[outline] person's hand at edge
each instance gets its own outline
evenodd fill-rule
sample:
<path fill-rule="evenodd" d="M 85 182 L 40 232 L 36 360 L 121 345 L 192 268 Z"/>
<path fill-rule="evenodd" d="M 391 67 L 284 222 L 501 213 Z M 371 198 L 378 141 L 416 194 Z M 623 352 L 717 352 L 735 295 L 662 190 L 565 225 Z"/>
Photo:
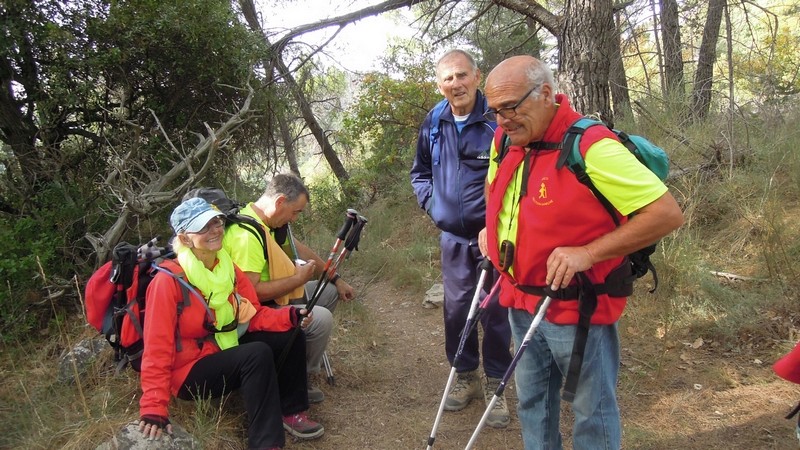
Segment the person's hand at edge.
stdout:
<path fill-rule="evenodd" d="M 168 418 L 166 417 L 155 415 L 144 415 L 140 417 L 139 430 L 148 440 L 156 440 L 160 439 L 163 433 L 162 430 L 165 430 L 169 435 L 173 435 L 173 428 Z"/>

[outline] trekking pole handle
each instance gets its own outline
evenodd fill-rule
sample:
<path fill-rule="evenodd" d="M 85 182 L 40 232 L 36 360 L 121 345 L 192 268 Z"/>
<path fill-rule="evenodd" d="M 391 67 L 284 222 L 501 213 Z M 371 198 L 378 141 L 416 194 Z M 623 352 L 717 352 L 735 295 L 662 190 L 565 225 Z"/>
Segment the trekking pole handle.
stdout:
<path fill-rule="evenodd" d="M 357 221 L 353 227 L 352 231 L 347 237 L 345 244 L 345 248 L 349 253 L 356 249 L 360 240 L 361 232 L 364 227 L 368 221 L 364 216 L 359 215 Z"/>
<path fill-rule="evenodd" d="M 480 264 L 479 267 L 481 270 L 488 271 L 492 269 L 492 265 L 491 261 L 487 258 L 483 258 L 483 259 Z"/>
<path fill-rule="evenodd" d="M 344 240 L 352 226 L 356 222 L 358 215 L 358 211 L 349 208 L 346 212 L 346 217 L 344 222 L 337 234 L 337 239 Z"/>

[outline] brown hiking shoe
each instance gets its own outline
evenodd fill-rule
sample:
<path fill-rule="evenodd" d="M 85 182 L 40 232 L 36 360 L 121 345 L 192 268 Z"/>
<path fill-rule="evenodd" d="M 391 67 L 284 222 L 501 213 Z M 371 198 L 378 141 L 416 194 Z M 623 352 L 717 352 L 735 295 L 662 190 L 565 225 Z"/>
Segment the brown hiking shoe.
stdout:
<path fill-rule="evenodd" d="M 482 394 L 481 389 L 481 381 L 476 371 L 457 373 L 453 388 L 448 394 L 445 402 L 444 409 L 450 411 L 458 411 L 466 407 L 472 399 L 476 399 L 481 398 Z"/>
<path fill-rule="evenodd" d="M 489 413 L 487 417 L 486 424 L 495 428 L 505 428 L 510 422 L 510 417 L 504 390 L 503 395 L 499 396 L 494 406 Z M 483 392 L 486 405 L 489 405 L 500 384 L 501 380 L 502 379 L 487 377 L 484 386 Z"/>

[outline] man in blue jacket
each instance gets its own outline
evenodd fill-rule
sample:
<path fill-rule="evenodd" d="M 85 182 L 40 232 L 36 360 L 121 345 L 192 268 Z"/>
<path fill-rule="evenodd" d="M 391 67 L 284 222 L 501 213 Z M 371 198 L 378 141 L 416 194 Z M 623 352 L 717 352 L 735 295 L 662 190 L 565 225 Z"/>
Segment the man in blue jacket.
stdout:
<path fill-rule="evenodd" d="M 477 242 L 478 233 L 485 225 L 484 183 L 489 164 L 489 152 L 496 124 L 482 117 L 487 108 L 486 100 L 478 88 L 482 77 L 473 57 L 463 50 L 453 49 L 444 54 L 436 64 L 437 86 L 444 99 L 428 113 L 420 128 L 415 159 L 410 173 L 412 185 L 419 204 L 442 232 L 440 238 L 442 275 L 444 290 L 444 305 L 445 347 L 447 358 L 452 365 L 475 291 L 482 257 Z M 485 380 L 481 388 L 479 340 L 477 328 L 468 336 L 456 368 L 457 378 L 445 401 L 445 410 L 458 411 L 467 406 L 473 398 L 482 398 L 489 403 L 511 361 L 510 346 L 510 328 L 506 309 L 493 302 L 481 316 L 484 337 L 482 346 Z M 499 399 L 487 418 L 486 424 L 499 428 L 507 426 L 510 420 L 505 397 Z"/>

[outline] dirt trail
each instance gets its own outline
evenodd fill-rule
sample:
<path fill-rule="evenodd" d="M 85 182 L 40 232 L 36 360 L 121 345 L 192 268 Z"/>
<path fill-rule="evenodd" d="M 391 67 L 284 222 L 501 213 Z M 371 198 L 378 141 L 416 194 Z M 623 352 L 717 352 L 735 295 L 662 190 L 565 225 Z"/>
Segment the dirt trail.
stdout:
<path fill-rule="evenodd" d="M 391 287 L 388 283 L 380 282 L 366 287 L 358 286 L 363 311 L 359 313 L 342 308 L 336 311 L 339 328 L 330 353 L 336 377 L 335 386 L 319 383 L 328 398 L 321 404 L 312 406 L 311 414 L 326 426 L 326 434 L 320 440 L 309 442 L 288 442 L 287 449 L 365 449 L 388 450 L 425 449 L 450 368 L 444 356 L 441 308 L 426 309 L 421 306 L 422 298 Z M 697 342 L 666 344 L 657 342 L 647 333 L 626 325 L 624 317 L 620 324 L 623 350 L 619 394 L 623 420 L 623 443 L 625 449 L 797 449 L 792 423 L 782 418 L 800 397 L 800 389 L 773 376 L 768 363 L 748 354 L 726 354 L 716 351 L 713 345 L 697 346 Z M 437 434 L 435 448 L 442 450 L 464 449 L 484 410 L 483 402 L 475 401 L 460 412 L 445 412 Z M 503 431 L 484 427 L 475 448 L 490 450 L 522 450 L 520 426 L 515 413 L 516 391 L 512 381 L 506 390 L 512 415 L 511 425 Z M 563 421 L 569 422 L 569 414 L 565 412 Z"/>

